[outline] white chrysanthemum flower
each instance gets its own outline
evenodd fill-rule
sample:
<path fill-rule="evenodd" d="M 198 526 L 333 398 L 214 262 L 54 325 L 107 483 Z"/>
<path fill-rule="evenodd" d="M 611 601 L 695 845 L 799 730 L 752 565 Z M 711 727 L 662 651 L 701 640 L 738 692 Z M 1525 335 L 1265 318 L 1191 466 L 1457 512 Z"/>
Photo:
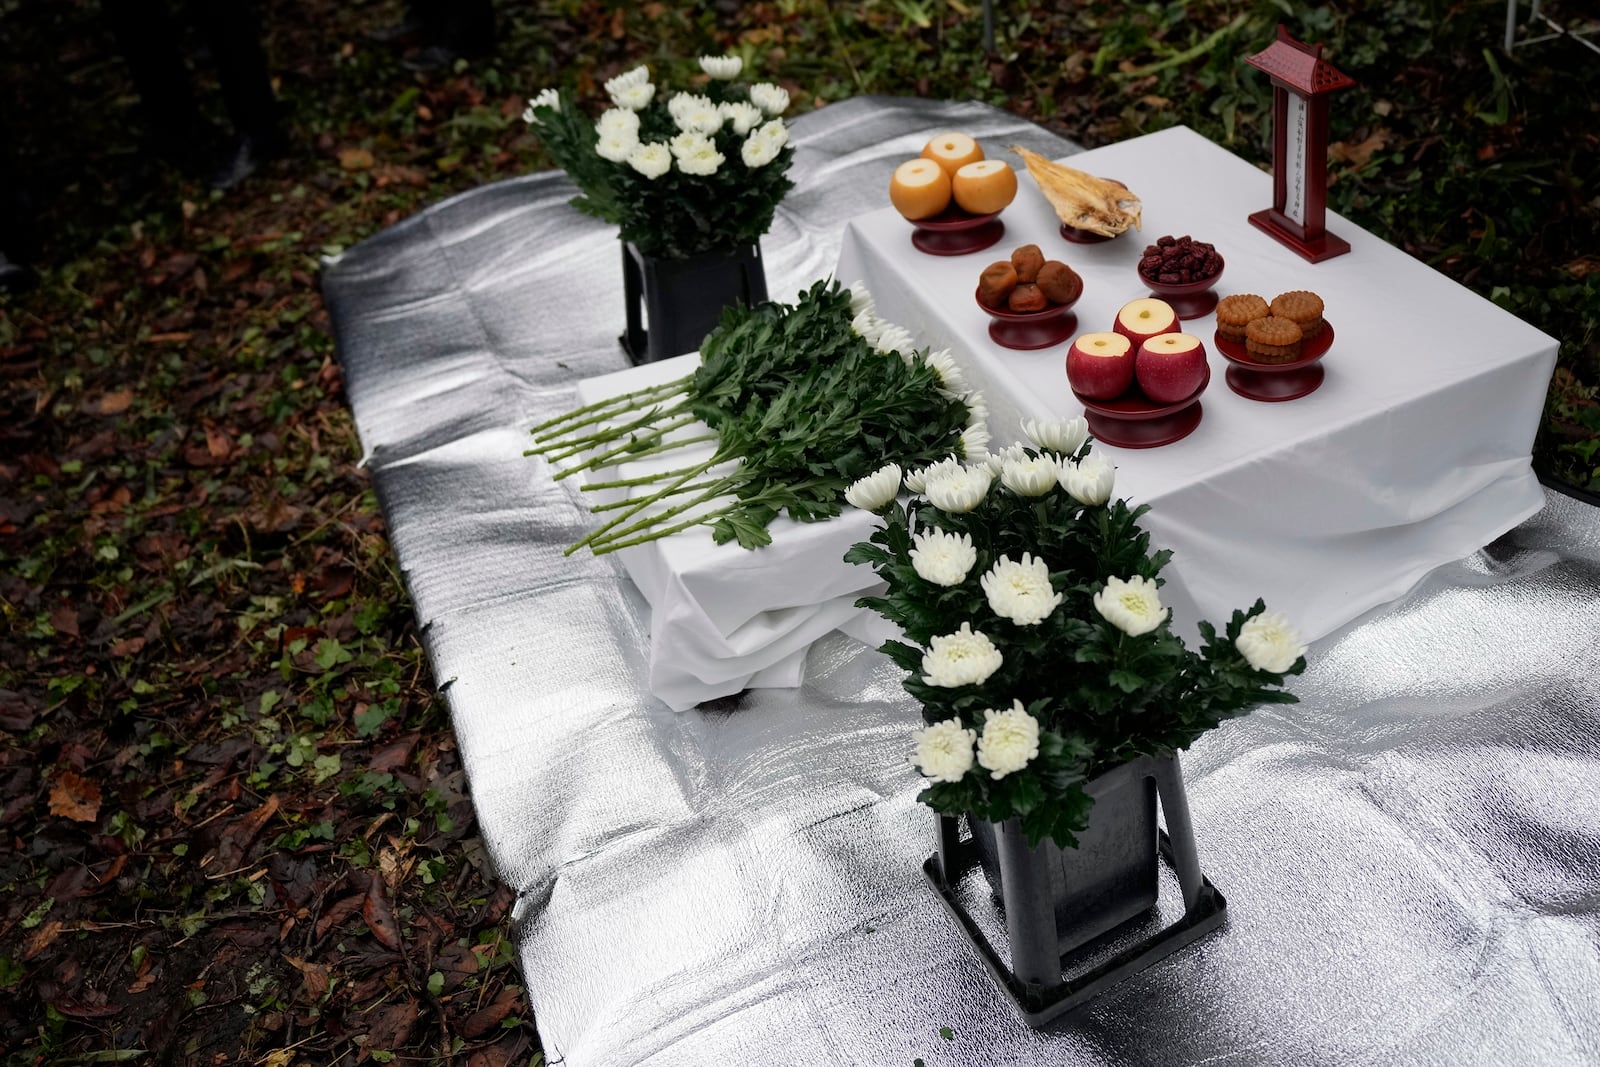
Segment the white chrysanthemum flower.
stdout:
<path fill-rule="evenodd" d="M 908 330 L 898 325 L 883 324 L 873 346 L 881 353 L 895 353 L 906 359 L 916 352 L 915 340 Z"/>
<path fill-rule="evenodd" d="M 747 102 L 725 102 L 719 105 L 719 109 L 735 133 L 741 136 L 747 135 L 763 121 L 764 115 L 759 108 Z"/>
<path fill-rule="evenodd" d="M 753 134 L 741 143 L 740 156 L 745 166 L 751 169 L 758 169 L 770 163 L 777 157 L 779 149 L 764 139 Z"/>
<path fill-rule="evenodd" d="M 749 94 L 750 102 L 770 116 L 777 116 L 783 114 L 791 104 L 788 92 L 780 87 L 770 83 L 759 83 L 750 87 Z"/>
<path fill-rule="evenodd" d="M 922 661 L 924 680 L 929 685 L 950 688 L 981 683 L 989 678 L 1002 664 L 1004 657 L 984 633 L 972 630 L 970 623 L 964 622 L 958 631 L 952 634 L 933 637 Z"/>
<path fill-rule="evenodd" d="M 1048 564 L 1025 552 L 1020 563 L 1002 555 L 979 580 L 990 607 L 997 615 L 1021 626 L 1032 626 L 1047 618 L 1064 599 L 1062 594 L 1055 592 L 1051 585 Z"/>
<path fill-rule="evenodd" d="M 604 82 L 605 91 L 609 94 L 614 93 L 623 88 L 645 84 L 649 82 L 649 72 L 647 67 L 641 65 Z"/>
<path fill-rule="evenodd" d="M 950 350 L 946 348 L 929 354 L 925 361 L 935 372 L 940 382 L 939 391 L 947 397 L 958 397 L 967 392 L 968 387 L 961 370 Z"/>
<path fill-rule="evenodd" d="M 677 161 L 680 170 L 686 174 L 701 176 L 715 174 L 726 158 L 716 149 L 715 143 L 703 134 L 691 132 L 681 132 L 670 141 L 670 150 Z"/>
<path fill-rule="evenodd" d="M 667 145 L 660 143 L 644 143 L 635 147 L 627 157 L 627 162 L 635 171 L 652 180 L 665 174 L 671 169 L 673 157 Z"/>
<path fill-rule="evenodd" d="M 895 500 L 901 487 L 902 469 L 898 464 L 891 462 L 871 474 L 852 483 L 845 493 L 846 501 L 855 507 L 871 512 L 881 512 Z"/>
<path fill-rule="evenodd" d="M 992 483 L 992 478 L 987 469 L 962 466 L 958 471 L 926 479 L 923 492 L 929 501 L 940 510 L 953 514 L 967 513 L 973 510 L 982 502 Z"/>
<path fill-rule="evenodd" d="M 963 582 L 976 561 L 976 551 L 969 534 L 956 534 L 936 529 L 915 535 L 910 553 L 910 559 L 917 574 L 926 581 L 942 587 L 952 587 Z"/>
<path fill-rule="evenodd" d="M 853 316 L 858 318 L 864 314 L 871 315 L 875 313 L 875 300 L 863 281 L 857 280 L 847 287 L 850 294 L 850 308 Z"/>
<path fill-rule="evenodd" d="M 635 148 L 640 145 L 636 137 L 627 135 L 619 136 L 603 136 L 596 142 L 596 152 L 603 158 L 615 163 L 623 163 L 627 161 Z"/>
<path fill-rule="evenodd" d="M 993 475 L 998 478 L 1002 473 L 1006 462 L 1013 460 L 1025 460 L 1029 458 L 1028 454 L 1023 445 L 1013 444 L 1005 447 L 999 451 L 990 453 L 986 460 L 986 464 Z"/>
<path fill-rule="evenodd" d="M 975 462 L 987 458 L 987 447 L 990 440 L 990 434 L 986 425 L 980 422 L 969 424 L 963 431 L 960 438 L 960 447 L 963 455 Z"/>
<path fill-rule="evenodd" d="M 1087 505 L 1096 506 L 1105 504 L 1111 497 L 1115 479 L 1115 470 L 1108 460 L 1096 455 L 1091 455 L 1079 463 L 1063 462 L 1060 468 L 1060 484 L 1075 500 Z"/>
<path fill-rule="evenodd" d="M 906 488 L 913 493 L 921 494 L 925 492 L 927 482 L 961 471 L 963 466 L 960 459 L 951 455 L 924 468 L 907 472 L 904 482 Z"/>
<path fill-rule="evenodd" d="M 1009 458 L 1004 461 L 1000 476 L 1003 485 L 1020 496 L 1029 497 L 1039 497 L 1047 494 L 1058 485 L 1060 470 L 1055 458 L 1042 455 L 1037 457 Z"/>
<path fill-rule="evenodd" d="M 611 108 L 602 113 L 596 123 L 596 130 L 599 138 L 631 138 L 637 142 L 640 125 L 640 119 L 637 113 L 622 108 Z"/>
<path fill-rule="evenodd" d="M 616 107 L 633 112 L 637 112 L 648 106 L 654 97 L 656 87 L 648 82 L 624 87 L 612 93 L 610 97 Z"/>
<path fill-rule="evenodd" d="M 1115 578 L 1108 579 L 1106 587 L 1094 595 L 1093 602 L 1098 613 L 1120 630 L 1130 636 L 1139 636 L 1152 631 L 1159 627 L 1168 615 L 1168 610 L 1160 605 L 1158 586 L 1153 580 L 1137 576 L 1126 580 Z"/>
<path fill-rule="evenodd" d="M 677 93 L 668 102 L 668 111 L 679 129 L 694 132 L 711 133 L 720 128 L 723 118 L 720 108 L 707 96 L 688 93 Z M 711 112 L 715 114 L 715 125 L 708 130 L 697 129 L 698 124 L 711 121 L 707 117 Z"/>
<path fill-rule="evenodd" d="M 852 320 L 851 327 L 855 333 L 874 346 L 883 329 L 890 324 L 876 317 L 872 308 L 868 307 L 858 312 Z"/>
<path fill-rule="evenodd" d="M 754 131 L 751 136 L 760 138 L 772 144 L 775 151 L 785 146 L 788 142 L 788 131 L 783 121 L 775 119 L 764 124 Z"/>
<path fill-rule="evenodd" d="M 732 80 L 740 75 L 743 64 L 742 57 L 727 55 L 721 57 L 711 56 L 700 56 L 699 61 L 700 68 L 713 79 L 722 80 Z"/>
<path fill-rule="evenodd" d="M 958 782 L 970 769 L 974 760 L 975 731 L 965 728 L 959 718 L 953 718 L 928 726 L 915 734 L 916 751 L 910 762 L 926 777 L 939 782 Z"/>
<path fill-rule="evenodd" d="M 1235 646 L 1253 669 L 1280 674 L 1289 670 L 1306 651 L 1306 646 L 1300 642 L 1300 636 L 1281 612 L 1270 612 L 1252 617 L 1243 624 Z"/>
<path fill-rule="evenodd" d="M 1040 728 L 1038 721 L 1029 715 L 1018 699 L 1014 699 L 1012 707 L 1005 711 L 987 710 L 983 732 L 978 744 L 978 764 L 991 772 L 991 778 L 997 780 L 1021 770 L 1038 756 Z"/>
<path fill-rule="evenodd" d="M 1088 437 L 1087 421 L 1081 417 L 1071 419 L 1051 420 L 1025 420 L 1022 424 L 1023 433 L 1040 448 L 1068 456 L 1077 451 Z"/>
<path fill-rule="evenodd" d="M 529 99 L 527 107 L 523 113 L 522 117 L 525 122 L 531 124 L 537 124 L 539 121 L 534 110 L 541 107 L 546 107 L 560 111 L 560 100 L 559 93 L 554 88 L 546 88 L 534 97 Z"/>

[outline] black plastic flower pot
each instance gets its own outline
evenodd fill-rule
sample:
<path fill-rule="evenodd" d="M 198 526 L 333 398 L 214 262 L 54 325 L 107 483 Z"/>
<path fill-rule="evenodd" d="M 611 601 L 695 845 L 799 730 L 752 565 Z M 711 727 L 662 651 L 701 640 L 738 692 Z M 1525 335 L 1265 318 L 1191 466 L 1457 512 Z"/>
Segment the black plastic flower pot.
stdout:
<path fill-rule="evenodd" d="M 1030 847 L 1016 820 L 995 824 L 968 818 L 969 836 L 961 835 L 962 819 L 940 815 L 938 851 L 924 862 L 924 872 L 973 946 L 1029 1025 L 1040 1026 L 1080 1007 L 1123 980 L 1150 967 L 1224 922 L 1227 902 L 1201 872 L 1179 765 L 1174 756 L 1139 758 L 1096 778 L 1086 788 L 1097 799 L 1079 849 L 1061 849 L 1048 840 Z M 1173 870 L 1183 911 L 1176 919 L 1159 926 L 1157 911 L 1162 860 Z M 995 899 L 980 907 L 958 888 L 978 869 Z M 997 901 L 1003 924 L 997 945 L 985 931 Z M 1162 831 L 1155 820 L 1157 799 L 1168 829 Z"/>
<path fill-rule="evenodd" d="M 1158 901 L 1159 871 L 1156 781 L 1152 778 L 1130 774 L 1120 767 L 1093 782 L 1096 798 L 1088 828 L 1078 835 L 1078 847 L 1065 850 L 1047 839 L 1039 844 L 1038 891 L 1046 895 L 1053 911 L 1058 955 L 1069 952 L 1151 909 Z M 1018 819 L 996 824 L 968 816 L 967 821 L 983 869 L 996 899 L 1005 904 L 1005 867 L 1018 865 L 1015 855 L 1029 849 Z"/>
<path fill-rule="evenodd" d="M 680 259 L 659 258 L 642 252 L 627 241 L 622 242 L 627 329 L 619 340 L 634 364 L 657 361 L 698 350 L 707 334 L 717 325 L 725 308 L 738 304 L 752 306 L 767 300 L 767 289 L 758 241 L 733 249 Z"/>

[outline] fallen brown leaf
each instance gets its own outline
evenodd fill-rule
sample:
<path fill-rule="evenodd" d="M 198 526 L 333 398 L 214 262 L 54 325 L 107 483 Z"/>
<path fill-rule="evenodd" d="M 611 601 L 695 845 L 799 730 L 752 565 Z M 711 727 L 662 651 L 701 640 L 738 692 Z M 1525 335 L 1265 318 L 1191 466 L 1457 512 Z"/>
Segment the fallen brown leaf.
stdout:
<path fill-rule="evenodd" d="M 403 1047 L 413 1028 L 418 1014 L 418 1004 L 413 998 L 399 1003 L 382 1005 L 366 1013 L 365 1018 L 368 1024 L 366 1046 L 360 1055 L 364 1058 L 372 1048 L 391 1050 Z"/>
<path fill-rule="evenodd" d="M 388 948 L 398 951 L 402 943 L 401 932 L 392 907 L 385 892 L 386 884 L 381 874 L 374 872 L 371 878 L 368 892 L 362 906 L 363 916 L 369 928 L 377 940 Z"/>
<path fill-rule="evenodd" d="M 79 622 L 77 608 L 69 603 L 62 602 L 55 605 L 50 609 L 49 616 L 50 624 L 56 631 L 76 637 L 80 636 Z"/>
<path fill-rule="evenodd" d="M 58 920 L 50 920 L 34 931 L 29 937 L 20 954 L 21 960 L 28 961 L 40 954 L 54 942 L 62 931 L 63 923 Z"/>
<path fill-rule="evenodd" d="M 130 407 L 134 397 L 133 389 L 125 388 L 106 393 L 102 396 L 88 409 L 92 412 L 102 415 L 110 415 L 119 414 L 125 411 Z"/>
<path fill-rule="evenodd" d="M 362 171 L 371 169 L 375 163 L 374 156 L 370 150 L 358 147 L 341 149 L 338 153 L 339 164 L 342 169 L 350 171 Z"/>
<path fill-rule="evenodd" d="M 496 1027 L 516 1008 L 520 995 L 520 991 L 510 987 L 504 987 L 500 991 L 489 1005 L 471 1015 L 460 1023 L 459 1028 L 461 1034 L 470 1039 L 479 1037 Z"/>
<path fill-rule="evenodd" d="M 49 810 L 52 815 L 59 815 L 78 822 L 93 822 L 97 820 L 102 797 L 100 788 L 96 783 L 70 770 L 63 770 L 57 776 L 49 797 Z"/>

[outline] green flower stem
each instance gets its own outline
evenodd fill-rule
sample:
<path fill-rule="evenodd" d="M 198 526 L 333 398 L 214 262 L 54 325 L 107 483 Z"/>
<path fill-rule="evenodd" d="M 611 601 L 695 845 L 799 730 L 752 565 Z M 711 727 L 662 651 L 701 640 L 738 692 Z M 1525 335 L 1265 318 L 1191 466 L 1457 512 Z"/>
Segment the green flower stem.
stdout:
<path fill-rule="evenodd" d="M 570 555 L 582 547 L 588 545 L 611 530 L 627 521 L 654 503 L 673 493 L 679 488 L 721 461 L 720 457 L 715 456 L 698 467 L 691 469 L 662 490 L 649 496 L 630 501 L 631 507 L 623 514 L 592 531 L 563 551 L 565 555 Z"/>
<path fill-rule="evenodd" d="M 554 476 L 554 480 L 560 480 L 580 471 L 597 469 L 611 465 L 615 461 L 640 459 L 690 445 L 717 440 L 715 433 L 667 442 L 662 441 L 662 436 L 696 421 L 691 414 L 659 428 L 653 434 L 636 438 L 589 459 L 580 465 L 563 469 Z"/>
<path fill-rule="evenodd" d="M 615 544 L 619 538 L 625 538 L 644 531 L 665 520 L 670 519 L 700 504 L 725 495 L 739 483 L 733 478 L 720 478 L 704 491 L 693 498 L 661 512 L 648 515 L 637 522 L 612 531 L 606 538 L 592 538 L 588 541 L 592 551 L 597 551 L 596 545 Z M 704 520 L 707 516 L 697 517 L 690 525 Z"/>
<path fill-rule="evenodd" d="M 666 537 L 680 531 L 711 522 L 733 511 L 735 507 L 731 505 L 726 508 L 691 518 L 665 528 L 651 530 L 647 533 L 624 541 L 609 540 L 599 547 L 590 547 L 593 554 L 598 556 Z"/>
<path fill-rule="evenodd" d="M 693 492 L 717 484 L 715 479 L 681 486 L 665 494 L 661 499 L 687 492 Z M 589 512 L 596 514 L 630 506 L 635 502 L 630 498 L 592 506 Z"/>
<path fill-rule="evenodd" d="M 644 388 L 595 402 L 572 410 L 531 428 L 529 432 L 538 440 L 558 435 L 545 432 L 584 416 L 581 426 L 598 419 L 588 417 L 596 412 L 635 407 L 667 395 L 686 391 L 691 379 L 686 377 L 674 381 Z M 602 414 L 598 418 L 610 417 Z"/>
<path fill-rule="evenodd" d="M 559 442 L 555 442 L 534 451 L 543 454 L 549 462 L 556 463 L 577 454 L 615 441 L 639 429 L 648 427 L 652 433 L 656 432 L 655 425 L 659 420 L 675 418 L 688 407 L 686 402 L 667 408 L 653 407 L 631 421 L 614 426 L 577 438 L 565 438 Z"/>
<path fill-rule="evenodd" d="M 630 478 L 585 483 L 579 488 L 584 492 L 633 487 L 659 483 L 678 476 L 686 472 L 699 472 L 702 468 L 700 464 L 692 465 Z M 608 507 L 613 505 L 602 505 Z"/>

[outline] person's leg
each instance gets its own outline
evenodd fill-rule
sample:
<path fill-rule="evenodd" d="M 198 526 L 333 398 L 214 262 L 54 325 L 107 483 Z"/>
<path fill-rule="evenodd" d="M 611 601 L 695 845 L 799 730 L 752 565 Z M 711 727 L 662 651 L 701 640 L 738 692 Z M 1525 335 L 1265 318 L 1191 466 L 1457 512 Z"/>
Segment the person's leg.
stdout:
<path fill-rule="evenodd" d="M 163 0 L 102 0 L 102 9 L 134 83 L 148 146 L 159 156 L 179 162 L 193 157 L 202 127 L 191 84 L 190 74 L 179 46 L 179 33 Z"/>
<path fill-rule="evenodd" d="M 31 227 L 25 200 L 10 153 L 8 134 L 4 126 L 0 124 L 0 291 L 17 292 L 32 287 L 38 277 L 25 261 L 33 255 Z"/>
<path fill-rule="evenodd" d="M 233 149 L 210 183 L 213 188 L 229 188 L 253 174 L 261 164 L 284 153 L 288 142 L 280 123 L 280 109 L 272 89 L 270 75 L 255 5 L 251 0 L 195 0 L 190 5 L 209 43 L 229 117 L 237 135 Z"/>

